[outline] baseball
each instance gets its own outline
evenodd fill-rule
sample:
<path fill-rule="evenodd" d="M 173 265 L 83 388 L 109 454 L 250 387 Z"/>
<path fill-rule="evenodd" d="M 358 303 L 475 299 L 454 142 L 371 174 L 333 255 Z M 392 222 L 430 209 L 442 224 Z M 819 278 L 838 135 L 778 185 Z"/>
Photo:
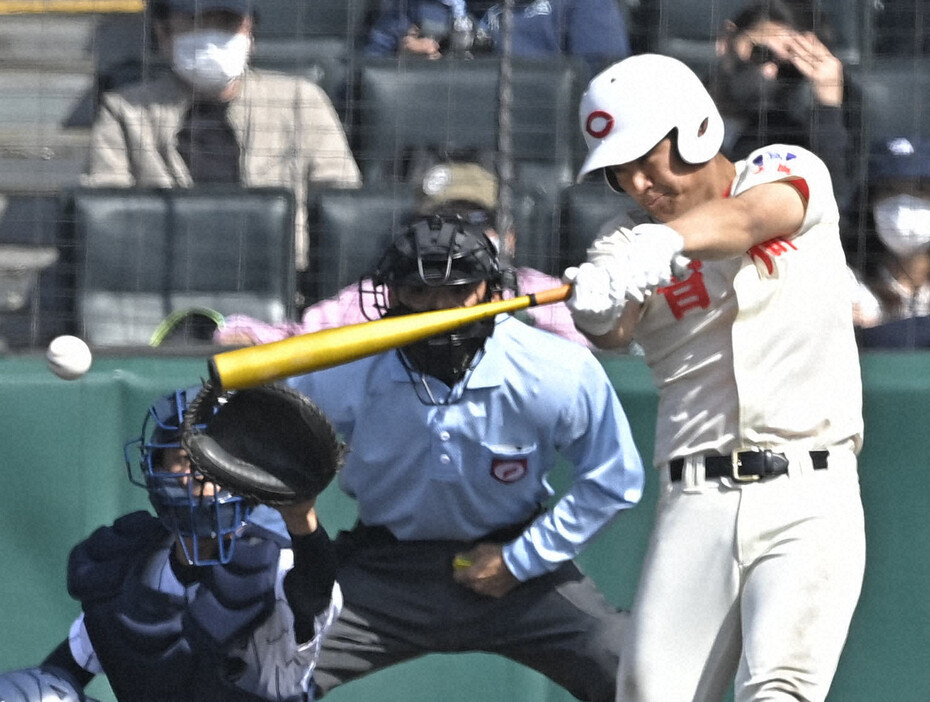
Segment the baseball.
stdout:
<path fill-rule="evenodd" d="M 47 361 L 49 369 L 60 378 L 67 380 L 72 380 L 82 377 L 89 369 L 92 362 L 92 354 L 86 343 L 80 338 L 69 335 L 63 335 L 55 338 L 50 342 L 46 354 Z"/>

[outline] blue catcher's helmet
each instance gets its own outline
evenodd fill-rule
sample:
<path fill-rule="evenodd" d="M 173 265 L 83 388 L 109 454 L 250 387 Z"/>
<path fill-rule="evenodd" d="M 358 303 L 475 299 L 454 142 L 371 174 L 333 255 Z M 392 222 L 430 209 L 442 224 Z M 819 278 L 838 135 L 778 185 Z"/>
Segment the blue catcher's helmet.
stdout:
<path fill-rule="evenodd" d="M 173 471 L 163 464 L 166 451 L 173 449 L 181 451 L 181 430 L 185 410 L 198 394 L 200 386 L 173 392 L 159 399 L 147 412 L 140 436 L 126 444 L 125 455 L 130 481 L 147 489 L 151 503 L 165 527 L 177 536 L 189 561 L 196 565 L 212 565 L 228 563 L 232 557 L 236 541 L 254 506 L 244 499 L 206 480 L 188 460 L 179 462 Z M 203 556 L 201 541 L 205 539 L 216 540 L 216 557 Z"/>

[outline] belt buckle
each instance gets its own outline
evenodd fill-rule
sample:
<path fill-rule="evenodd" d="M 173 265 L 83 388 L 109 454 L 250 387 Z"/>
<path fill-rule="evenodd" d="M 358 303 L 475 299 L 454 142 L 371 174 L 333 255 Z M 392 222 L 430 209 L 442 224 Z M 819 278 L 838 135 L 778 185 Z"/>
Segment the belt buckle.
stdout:
<path fill-rule="evenodd" d="M 762 450 L 756 447 L 746 447 L 744 448 L 738 448 L 731 451 L 731 478 L 738 483 L 751 483 L 761 480 L 763 476 L 757 475 L 743 475 L 739 473 L 740 461 L 739 454 L 749 452 L 759 452 Z"/>

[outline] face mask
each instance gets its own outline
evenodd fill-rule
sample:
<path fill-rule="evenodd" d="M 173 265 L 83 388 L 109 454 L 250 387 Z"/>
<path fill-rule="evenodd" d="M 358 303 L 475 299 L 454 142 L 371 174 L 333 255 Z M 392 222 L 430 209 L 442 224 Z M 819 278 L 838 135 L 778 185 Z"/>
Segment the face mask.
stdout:
<path fill-rule="evenodd" d="M 907 257 L 920 251 L 930 245 L 930 199 L 907 194 L 887 196 L 874 204 L 873 212 L 877 233 L 882 243 L 894 254 L 899 257 Z"/>
<path fill-rule="evenodd" d="M 234 34 L 213 30 L 187 32 L 175 37 L 173 44 L 173 68 L 178 75 L 196 88 L 205 92 L 216 93 L 221 92 L 244 73 L 248 59 L 251 42 L 250 36 L 239 33 Z"/>

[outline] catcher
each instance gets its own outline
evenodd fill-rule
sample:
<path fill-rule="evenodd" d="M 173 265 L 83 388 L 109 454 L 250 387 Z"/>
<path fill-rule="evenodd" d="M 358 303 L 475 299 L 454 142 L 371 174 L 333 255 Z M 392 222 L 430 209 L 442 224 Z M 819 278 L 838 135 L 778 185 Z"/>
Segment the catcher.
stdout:
<path fill-rule="evenodd" d="M 300 701 L 314 698 L 313 672 L 322 638 L 342 609 L 331 543 L 314 510 L 315 498 L 340 466 L 343 449 L 325 418 L 307 399 L 283 386 L 267 386 L 217 398 L 208 386 L 172 392 L 150 407 L 139 438 L 126 444 L 126 460 L 131 482 L 146 487 L 157 518 L 145 511 L 133 512 L 98 530 L 72 550 L 68 566 L 68 590 L 83 608 L 65 640 L 37 667 L 0 674 L 0 697 L 4 702 L 87 701 L 83 689 L 96 674 L 105 674 L 119 701 Z M 210 480 L 217 474 L 226 476 L 235 493 Z"/>

